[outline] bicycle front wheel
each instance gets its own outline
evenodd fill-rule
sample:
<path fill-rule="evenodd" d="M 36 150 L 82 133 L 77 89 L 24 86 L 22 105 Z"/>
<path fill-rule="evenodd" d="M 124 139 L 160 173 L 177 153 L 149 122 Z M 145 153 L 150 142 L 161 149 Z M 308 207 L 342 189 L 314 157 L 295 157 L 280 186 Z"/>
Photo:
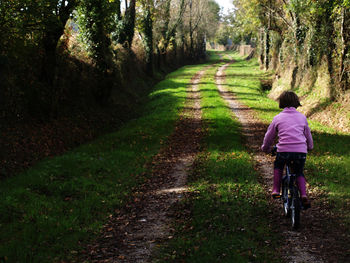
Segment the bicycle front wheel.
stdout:
<path fill-rule="evenodd" d="M 288 185 L 287 184 L 283 184 L 282 189 L 282 197 L 283 207 L 283 211 L 285 216 L 288 217 L 290 216 L 290 201 Z"/>
<path fill-rule="evenodd" d="M 290 215 L 289 200 L 288 196 L 286 199 L 283 199 L 283 207 L 284 215 L 287 217 L 291 216 Z"/>
<path fill-rule="evenodd" d="M 300 208 L 299 197 L 298 199 L 297 197 L 292 199 L 291 209 L 291 213 L 292 227 L 294 230 L 298 228 L 299 228 L 300 224 Z"/>

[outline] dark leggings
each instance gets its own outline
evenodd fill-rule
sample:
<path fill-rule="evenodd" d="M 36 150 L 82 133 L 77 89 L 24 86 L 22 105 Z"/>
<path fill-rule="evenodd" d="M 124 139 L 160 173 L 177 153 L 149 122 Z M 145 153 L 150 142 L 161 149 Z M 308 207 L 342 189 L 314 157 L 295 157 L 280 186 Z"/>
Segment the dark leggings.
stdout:
<path fill-rule="evenodd" d="M 278 152 L 276 156 L 276 160 L 274 162 L 274 169 L 278 169 L 283 170 L 285 165 L 288 161 L 293 160 L 293 164 L 291 166 L 292 173 L 297 174 L 297 176 L 304 176 L 304 175 L 303 171 L 306 160 L 306 153 L 286 152 Z"/>

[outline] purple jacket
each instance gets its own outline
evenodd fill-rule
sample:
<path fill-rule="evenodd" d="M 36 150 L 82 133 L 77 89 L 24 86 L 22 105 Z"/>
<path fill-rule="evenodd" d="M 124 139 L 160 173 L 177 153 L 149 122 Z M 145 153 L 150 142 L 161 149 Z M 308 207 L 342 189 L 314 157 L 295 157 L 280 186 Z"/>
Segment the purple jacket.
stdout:
<path fill-rule="evenodd" d="M 310 129 L 308 125 L 306 117 L 301 113 L 297 111 L 294 107 L 285 108 L 282 112 L 275 116 L 272 122 L 269 126 L 264 138 L 263 144 L 261 148 L 264 152 L 271 152 L 271 147 L 274 142 L 276 135 L 278 135 L 279 139 L 277 146 L 277 152 L 292 152 L 307 153 L 307 151 L 313 149 L 313 141 Z"/>

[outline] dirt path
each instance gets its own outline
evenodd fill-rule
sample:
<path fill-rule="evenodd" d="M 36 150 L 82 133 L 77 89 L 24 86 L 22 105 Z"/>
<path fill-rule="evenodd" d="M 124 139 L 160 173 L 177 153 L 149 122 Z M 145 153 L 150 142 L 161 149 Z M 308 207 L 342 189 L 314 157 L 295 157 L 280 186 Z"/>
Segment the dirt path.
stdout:
<path fill-rule="evenodd" d="M 96 243 L 89 246 L 86 255 L 86 259 L 90 262 L 149 262 L 154 247 L 159 243 L 172 237 L 172 230 L 169 226 L 170 224 L 169 209 L 171 205 L 182 197 L 182 193 L 186 191 L 187 171 L 191 166 L 197 153 L 199 152 L 199 145 L 201 134 L 201 117 L 200 100 L 198 86 L 201 77 L 204 73 L 204 69 L 195 75 L 188 87 L 188 95 L 184 109 L 180 116 L 180 118 L 176 124 L 174 133 L 170 137 L 168 143 L 153 160 L 152 165 L 152 174 L 149 180 L 137 191 L 133 197 L 133 202 L 129 204 L 116 215 L 110 217 L 109 223 L 104 228 L 101 236 Z"/>
<path fill-rule="evenodd" d="M 89 262 L 150 262 L 155 246 L 172 238 L 174 230 L 170 228 L 172 213 L 170 207 L 181 198 L 186 191 L 187 173 L 200 149 L 201 128 L 202 126 L 201 119 L 200 98 L 198 84 L 204 72 L 204 69 L 196 74 L 188 88 L 188 95 L 185 107 L 176 125 L 174 133 L 169 137 L 168 143 L 152 161 L 152 174 L 149 179 L 133 196 L 133 201 L 115 215 L 110 217 L 109 222 L 105 225 L 100 237 L 95 243 L 90 245 L 85 254 L 85 260 Z M 344 256 L 347 252 L 346 240 L 342 236 L 342 229 L 338 227 L 337 221 L 326 213 L 327 207 L 321 207 L 319 203 L 313 203 L 313 207 L 302 214 L 302 226 L 300 231 L 290 231 L 290 222 L 281 215 L 280 203 L 270 200 L 275 212 L 271 216 L 271 223 L 277 227 L 282 234 L 281 247 L 277 248 L 284 256 L 284 260 L 291 263 L 312 262 L 344 262 Z M 273 158 L 261 153 L 260 147 L 267 125 L 259 121 L 252 110 L 238 102 L 233 93 L 226 90 L 223 82 L 225 77 L 224 71 L 232 62 L 220 67 L 216 75 L 216 79 L 221 96 L 227 101 L 228 105 L 242 124 L 242 130 L 256 163 L 262 183 L 269 194 L 272 180 L 272 166 Z M 317 196 L 311 195 L 312 199 Z"/>
<path fill-rule="evenodd" d="M 282 241 L 280 250 L 284 255 L 286 262 L 295 263 L 313 262 L 317 263 L 328 262 L 350 262 L 350 259 L 344 261 L 347 253 L 347 246 L 344 246 L 347 242 L 341 229 L 337 221 L 329 216 L 327 212 L 327 207 L 321 207 L 319 203 L 312 202 L 312 208 L 302 213 L 301 217 L 302 225 L 300 231 L 290 231 L 290 221 L 281 215 L 282 210 L 279 202 L 270 200 L 274 208 L 275 215 L 272 215 L 271 219 L 275 225 L 279 228 L 284 240 Z M 254 114 L 252 110 L 238 102 L 234 94 L 226 89 L 224 83 L 225 76 L 224 71 L 233 61 L 219 68 L 216 75 L 216 79 L 219 91 L 221 95 L 227 102 L 230 108 L 242 124 L 242 131 L 248 145 L 253 154 L 262 182 L 269 194 L 272 187 L 272 170 L 273 158 L 261 152 L 260 147 L 265 133 L 267 129 L 267 125 L 262 123 Z M 316 198 L 315 194 L 311 194 L 311 199 Z"/>

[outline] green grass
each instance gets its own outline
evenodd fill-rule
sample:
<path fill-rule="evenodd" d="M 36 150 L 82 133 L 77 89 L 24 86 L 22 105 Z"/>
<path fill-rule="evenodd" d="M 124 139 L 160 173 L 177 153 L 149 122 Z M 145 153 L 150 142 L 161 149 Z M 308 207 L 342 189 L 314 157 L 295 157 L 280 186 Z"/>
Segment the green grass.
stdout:
<path fill-rule="evenodd" d="M 317 191 L 321 190 L 326 192 L 331 205 L 333 213 L 341 217 L 348 227 L 350 226 L 350 135 L 337 132 L 331 128 L 309 119 L 309 125 L 312 131 L 315 149 L 309 153 L 306 164 L 306 177 L 311 186 Z M 247 61 L 243 60 L 237 55 L 235 55 L 236 62 L 229 67 L 226 72 L 228 78 L 226 87 L 230 90 L 236 93 L 237 97 L 245 104 L 255 110 L 258 116 L 266 123 L 270 123 L 273 117 L 281 111 L 278 107 L 278 103 L 268 98 L 267 93 L 261 92 L 259 79 L 265 77 L 267 74 L 259 70 L 258 64 L 255 60 Z"/>
<path fill-rule="evenodd" d="M 95 141 L 84 145 L 61 156 L 44 160 L 33 168 L 6 180 L 1 181 L 0 190 L 0 258 L 5 257 L 10 262 L 52 262 L 73 261 L 76 255 L 85 244 L 96 236 L 110 213 L 119 208 L 127 201 L 133 189 L 139 185 L 148 176 L 149 172 L 146 165 L 159 150 L 168 135 L 172 133 L 179 111 L 183 107 L 186 96 L 186 87 L 192 77 L 203 65 L 184 67 L 168 75 L 166 79 L 158 84 L 150 95 L 142 117 L 138 119 L 131 121 L 118 131 L 101 137 Z"/>
<path fill-rule="evenodd" d="M 192 193 L 189 198 L 184 200 L 182 206 L 186 209 L 191 209 L 191 217 L 176 225 L 175 236 L 166 246 L 161 249 L 161 255 L 156 262 L 262 262 L 278 262 L 278 256 L 274 248 L 278 246 L 278 235 L 272 230 L 271 221 L 269 217 L 269 207 L 264 190 L 258 182 L 257 177 L 252 164 L 252 160 L 242 143 L 241 138 L 240 124 L 237 120 L 232 118 L 232 114 L 218 93 L 214 78 L 217 67 L 223 63 L 208 70 L 200 83 L 201 94 L 202 98 L 201 103 L 207 134 L 204 140 L 204 152 L 197 158 L 195 168 L 189 177 L 189 185 Z"/>

